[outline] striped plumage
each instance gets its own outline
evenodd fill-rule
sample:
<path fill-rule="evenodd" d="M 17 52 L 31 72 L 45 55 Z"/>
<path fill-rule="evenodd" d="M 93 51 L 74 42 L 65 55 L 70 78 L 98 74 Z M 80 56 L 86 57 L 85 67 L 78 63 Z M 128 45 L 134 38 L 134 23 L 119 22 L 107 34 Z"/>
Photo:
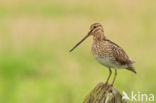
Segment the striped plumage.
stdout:
<path fill-rule="evenodd" d="M 71 51 L 75 48 L 89 36 L 93 35 L 92 50 L 91 48 L 92 52 L 92 53 L 96 60 L 101 64 L 105 66 L 109 69 L 110 73 L 107 79 L 106 83 L 108 82 L 112 72 L 111 69 L 112 68 L 116 69 L 115 70 L 115 74 L 112 84 L 113 86 L 117 73 L 117 69 L 119 69 L 124 68 L 133 72 L 136 73 L 136 72 L 133 66 L 134 61 L 130 59 L 122 48 L 121 48 L 116 44 L 110 40 L 106 38 L 105 34 L 104 36 L 104 31 L 102 25 L 98 23 L 95 23 L 90 26 L 90 31 L 77 45 L 70 50 Z"/>
<path fill-rule="evenodd" d="M 97 30 L 91 35 L 93 35 L 92 52 L 93 55 L 97 60 L 99 62 L 107 67 L 118 69 L 123 68 L 125 68 L 132 71 L 132 72 L 136 73 L 136 72 L 133 68 L 132 64 L 135 62 L 131 60 L 127 55 L 123 49 L 121 48 L 116 44 L 110 40 L 105 37 L 104 35 L 103 28 L 99 28 L 98 30 L 98 25 L 100 26 L 102 25 L 95 23 L 97 24 L 93 24 L 91 27 L 96 25 Z"/>

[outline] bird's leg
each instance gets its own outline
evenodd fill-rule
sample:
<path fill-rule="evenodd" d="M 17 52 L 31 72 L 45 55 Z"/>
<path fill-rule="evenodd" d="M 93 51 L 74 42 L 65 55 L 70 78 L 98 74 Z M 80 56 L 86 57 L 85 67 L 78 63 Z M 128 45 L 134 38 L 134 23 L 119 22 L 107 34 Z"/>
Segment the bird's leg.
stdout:
<path fill-rule="evenodd" d="M 109 75 L 106 81 L 106 85 L 107 84 L 109 80 L 112 73 L 112 71 L 110 67 L 108 68 L 109 70 Z"/>
<path fill-rule="evenodd" d="M 114 83 L 117 75 L 117 69 L 115 69 L 115 73 L 112 84 L 111 85 L 112 87 Z"/>

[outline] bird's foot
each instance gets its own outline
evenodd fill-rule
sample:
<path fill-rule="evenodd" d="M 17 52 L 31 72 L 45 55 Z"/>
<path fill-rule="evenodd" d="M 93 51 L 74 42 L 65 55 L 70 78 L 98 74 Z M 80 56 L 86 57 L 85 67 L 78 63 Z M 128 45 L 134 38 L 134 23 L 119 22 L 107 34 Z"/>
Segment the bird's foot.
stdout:
<path fill-rule="evenodd" d="M 113 84 L 110 84 L 111 87 L 113 87 Z"/>

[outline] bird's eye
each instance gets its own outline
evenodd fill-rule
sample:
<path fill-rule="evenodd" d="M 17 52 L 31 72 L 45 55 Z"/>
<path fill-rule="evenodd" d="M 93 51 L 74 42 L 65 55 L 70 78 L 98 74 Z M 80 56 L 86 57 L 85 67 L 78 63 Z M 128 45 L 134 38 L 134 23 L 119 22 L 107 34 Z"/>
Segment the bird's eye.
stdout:
<path fill-rule="evenodd" d="M 94 25 L 93 28 L 96 28 L 98 26 Z"/>

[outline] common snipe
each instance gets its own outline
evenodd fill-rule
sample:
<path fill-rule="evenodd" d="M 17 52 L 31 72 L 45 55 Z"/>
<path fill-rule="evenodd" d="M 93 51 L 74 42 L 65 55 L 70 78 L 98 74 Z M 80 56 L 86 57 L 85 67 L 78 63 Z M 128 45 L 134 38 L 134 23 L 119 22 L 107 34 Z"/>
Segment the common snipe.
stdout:
<path fill-rule="evenodd" d="M 115 69 L 115 73 L 112 84 L 110 85 L 113 85 L 117 75 L 117 70 L 123 68 L 124 68 L 133 72 L 136 73 L 134 66 L 133 68 L 133 63 L 135 63 L 135 61 L 131 60 L 127 55 L 123 49 L 121 48 L 116 44 L 110 40 L 106 38 L 106 36 L 104 34 L 104 30 L 101 24 L 99 23 L 95 23 L 90 26 L 90 30 L 86 36 L 71 49 L 70 52 L 71 52 L 81 43 L 88 37 L 91 36 L 93 36 L 92 49 L 92 53 L 96 60 L 101 64 L 107 67 L 109 71 L 109 75 L 106 81 L 107 84 L 109 80 L 112 73 L 111 67 Z"/>

